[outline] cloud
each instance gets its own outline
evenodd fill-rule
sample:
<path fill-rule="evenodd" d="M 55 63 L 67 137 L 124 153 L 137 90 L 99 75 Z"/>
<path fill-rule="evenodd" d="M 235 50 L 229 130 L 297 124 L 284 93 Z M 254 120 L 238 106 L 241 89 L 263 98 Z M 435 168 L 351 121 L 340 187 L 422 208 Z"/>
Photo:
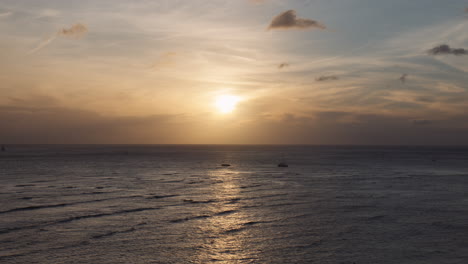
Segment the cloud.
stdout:
<path fill-rule="evenodd" d="M 150 67 L 150 69 L 156 69 L 154 70 L 160 69 L 167 68 L 175 65 L 177 60 L 177 56 L 178 56 L 176 52 L 163 52 L 159 57 Z"/>
<path fill-rule="evenodd" d="M 458 56 L 462 55 L 466 55 L 468 54 L 467 50 L 466 50 L 462 48 L 452 48 L 448 45 L 446 44 L 444 44 L 437 46 L 427 51 L 431 55 L 445 55 L 450 54 Z"/>
<path fill-rule="evenodd" d="M 292 10 L 287 11 L 282 13 L 273 18 L 268 28 L 269 29 L 309 29 L 314 28 L 323 29 L 327 28 L 324 25 L 317 21 L 309 19 L 297 18 L 296 11 Z"/>
<path fill-rule="evenodd" d="M 0 18 L 7 17 L 13 14 L 11 13 L 13 12 L 2 12 L 4 13 L 0 13 Z"/>
<path fill-rule="evenodd" d="M 88 28 L 85 25 L 78 23 L 73 25 L 69 28 L 64 28 L 60 30 L 57 34 L 61 36 L 73 38 L 78 38 L 82 37 L 88 32 Z"/>
<path fill-rule="evenodd" d="M 106 116 L 95 112 L 61 107 L 50 107 L 4 106 L 0 105 L 0 137 L 7 142 L 18 143 L 97 143 L 101 142 L 106 143 L 113 143 L 174 142 L 182 136 L 177 131 L 183 131 L 187 129 L 183 124 L 176 123 L 182 119 L 180 116 L 170 115 L 126 116 Z"/>
<path fill-rule="evenodd" d="M 415 100 L 419 102 L 428 103 L 433 103 L 437 101 L 432 97 L 430 96 L 418 96 L 420 97 L 416 97 Z"/>
<path fill-rule="evenodd" d="M 278 65 L 278 69 L 282 69 L 290 66 L 290 64 L 286 63 L 282 63 Z"/>
<path fill-rule="evenodd" d="M 302 116 L 287 114 L 278 120 L 272 120 L 268 123 L 262 120 L 255 121 L 263 128 L 262 135 L 271 141 L 292 143 L 325 144 L 383 145 L 458 145 L 468 143 L 468 139 L 466 135 L 468 128 L 461 124 L 460 120 L 466 120 L 466 115 L 442 118 L 441 120 L 412 119 L 407 116 L 396 116 L 389 114 L 375 114 L 344 111 L 325 111 L 311 112 L 312 116 Z"/>
<path fill-rule="evenodd" d="M 402 75 L 399 79 L 401 82 L 402 83 L 404 84 L 405 83 L 408 76 L 408 74 L 402 74 Z"/>
<path fill-rule="evenodd" d="M 82 37 L 88 32 L 88 28 L 84 25 L 79 23 L 73 25 L 69 28 L 64 28 L 60 30 L 51 36 L 44 40 L 39 43 L 36 47 L 29 51 L 29 54 L 32 54 L 40 50 L 45 47 L 51 43 L 58 37 L 64 37 L 78 39 Z"/>
<path fill-rule="evenodd" d="M 339 79 L 339 77 L 334 75 L 324 75 L 317 77 L 315 80 L 318 82 L 328 81 L 337 80 Z"/>
<path fill-rule="evenodd" d="M 434 88 L 438 90 L 439 91 L 446 93 L 462 93 L 466 92 L 466 88 L 461 87 L 458 85 L 452 83 L 444 82 L 439 82 L 434 85 Z"/>
<path fill-rule="evenodd" d="M 61 12 L 59 10 L 53 9 L 45 9 L 40 11 L 39 10 L 37 18 L 39 19 L 50 18 L 55 18 L 59 16 L 60 16 Z"/>
<path fill-rule="evenodd" d="M 32 54 L 40 50 L 48 45 L 56 39 L 57 35 L 55 34 L 40 42 L 36 47 L 29 51 L 29 54 Z"/>
<path fill-rule="evenodd" d="M 425 119 L 414 119 L 416 120 L 412 120 L 412 123 L 415 125 L 428 125 L 433 123 L 433 121 Z"/>

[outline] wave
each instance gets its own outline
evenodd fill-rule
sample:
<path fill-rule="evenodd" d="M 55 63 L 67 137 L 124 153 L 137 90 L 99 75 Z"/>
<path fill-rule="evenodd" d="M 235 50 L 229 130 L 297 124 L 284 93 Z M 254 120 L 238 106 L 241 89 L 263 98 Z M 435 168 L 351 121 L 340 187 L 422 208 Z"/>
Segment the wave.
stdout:
<path fill-rule="evenodd" d="M 64 224 L 76 221 L 94 218 L 113 216 L 132 213 L 139 212 L 154 210 L 160 210 L 162 207 L 146 207 L 140 208 L 129 209 L 105 213 L 75 216 L 51 222 L 40 223 L 38 224 L 26 226 L 6 228 L 4 229 L 0 229 L 0 234 L 5 234 L 17 231 L 40 228 L 61 224 Z"/>
<path fill-rule="evenodd" d="M 136 198 L 140 198 L 144 196 L 136 195 L 135 196 L 117 197 L 101 199 L 85 201 L 82 201 L 70 203 L 53 204 L 45 205 L 40 205 L 34 206 L 20 207 L 7 210 L 3 211 L 0 211 L 0 214 L 12 213 L 13 212 L 28 211 L 35 210 L 52 208 L 56 208 L 70 206 L 81 204 L 95 203 L 105 201 L 121 199 Z M 24 197 L 20 199 L 33 199 L 30 197 Z"/>
<path fill-rule="evenodd" d="M 171 220 L 168 222 L 175 223 L 185 222 L 187 221 L 201 219 L 213 217 L 215 216 L 219 216 L 231 214 L 236 212 L 239 210 L 226 210 L 228 211 L 223 211 L 208 215 L 207 214 L 203 215 L 191 216 L 188 217 Z"/>
<path fill-rule="evenodd" d="M 152 195 L 152 196 L 145 198 L 148 199 L 160 199 L 174 197 L 181 196 L 179 195 Z"/>
<path fill-rule="evenodd" d="M 200 201 L 189 199 L 185 199 L 182 201 L 186 203 L 197 204 L 205 204 L 217 202 L 216 200 L 210 200 Z"/>
<path fill-rule="evenodd" d="M 100 239 L 116 235 L 121 234 L 130 233 L 138 230 L 139 229 L 135 227 L 131 227 L 131 228 L 123 230 L 117 231 L 112 231 L 101 234 L 95 235 L 90 238 L 96 239 Z M 143 223 L 136 226 L 146 225 L 146 223 Z"/>
<path fill-rule="evenodd" d="M 222 233 L 226 234 L 230 234 L 233 233 L 240 232 L 249 228 L 252 226 L 266 223 L 270 223 L 274 221 L 252 221 L 250 222 L 242 223 L 240 227 L 227 230 Z"/>

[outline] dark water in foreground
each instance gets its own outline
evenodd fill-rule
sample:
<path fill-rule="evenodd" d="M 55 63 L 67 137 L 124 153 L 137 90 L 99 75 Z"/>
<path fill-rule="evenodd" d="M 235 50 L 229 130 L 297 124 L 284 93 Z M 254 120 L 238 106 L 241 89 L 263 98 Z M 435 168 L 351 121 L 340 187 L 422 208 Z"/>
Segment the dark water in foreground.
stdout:
<path fill-rule="evenodd" d="M 7 152 L 0 153 L 0 263 L 358 263 L 468 263 L 468 148 L 415 148 L 260 146 L 7 146 Z M 289 163 L 290 168 L 279 168 L 275 165 L 284 159 Z M 221 167 L 220 163 L 230 163 L 232 167 Z"/>

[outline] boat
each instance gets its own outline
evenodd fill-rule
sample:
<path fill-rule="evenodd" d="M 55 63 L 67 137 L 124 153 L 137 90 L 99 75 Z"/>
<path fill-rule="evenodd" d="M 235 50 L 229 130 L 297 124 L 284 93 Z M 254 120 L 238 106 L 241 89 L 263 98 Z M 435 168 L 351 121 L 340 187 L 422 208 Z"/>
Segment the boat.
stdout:
<path fill-rule="evenodd" d="M 278 164 L 278 167 L 288 167 L 288 164 L 286 162 L 282 162 Z"/>
<path fill-rule="evenodd" d="M 232 165 L 225 163 L 224 163 L 220 165 L 223 167 L 228 167 Z"/>
<path fill-rule="evenodd" d="M 4 152 L 6 151 L 6 148 L 3 144 L 1 147 L 1 151 Z"/>

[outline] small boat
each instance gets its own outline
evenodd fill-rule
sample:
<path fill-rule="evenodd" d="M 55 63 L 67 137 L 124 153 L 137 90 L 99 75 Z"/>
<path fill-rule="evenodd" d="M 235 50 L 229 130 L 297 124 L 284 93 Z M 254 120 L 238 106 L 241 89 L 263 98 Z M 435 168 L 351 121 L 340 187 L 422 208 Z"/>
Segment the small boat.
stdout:
<path fill-rule="evenodd" d="M 232 165 L 225 163 L 224 163 L 220 165 L 223 167 L 228 167 Z"/>
<path fill-rule="evenodd" d="M 1 147 L 1 151 L 4 152 L 6 151 L 6 148 L 3 144 Z"/>
<path fill-rule="evenodd" d="M 282 162 L 278 164 L 278 167 L 288 167 L 288 164 L 284 162 Z"/>

